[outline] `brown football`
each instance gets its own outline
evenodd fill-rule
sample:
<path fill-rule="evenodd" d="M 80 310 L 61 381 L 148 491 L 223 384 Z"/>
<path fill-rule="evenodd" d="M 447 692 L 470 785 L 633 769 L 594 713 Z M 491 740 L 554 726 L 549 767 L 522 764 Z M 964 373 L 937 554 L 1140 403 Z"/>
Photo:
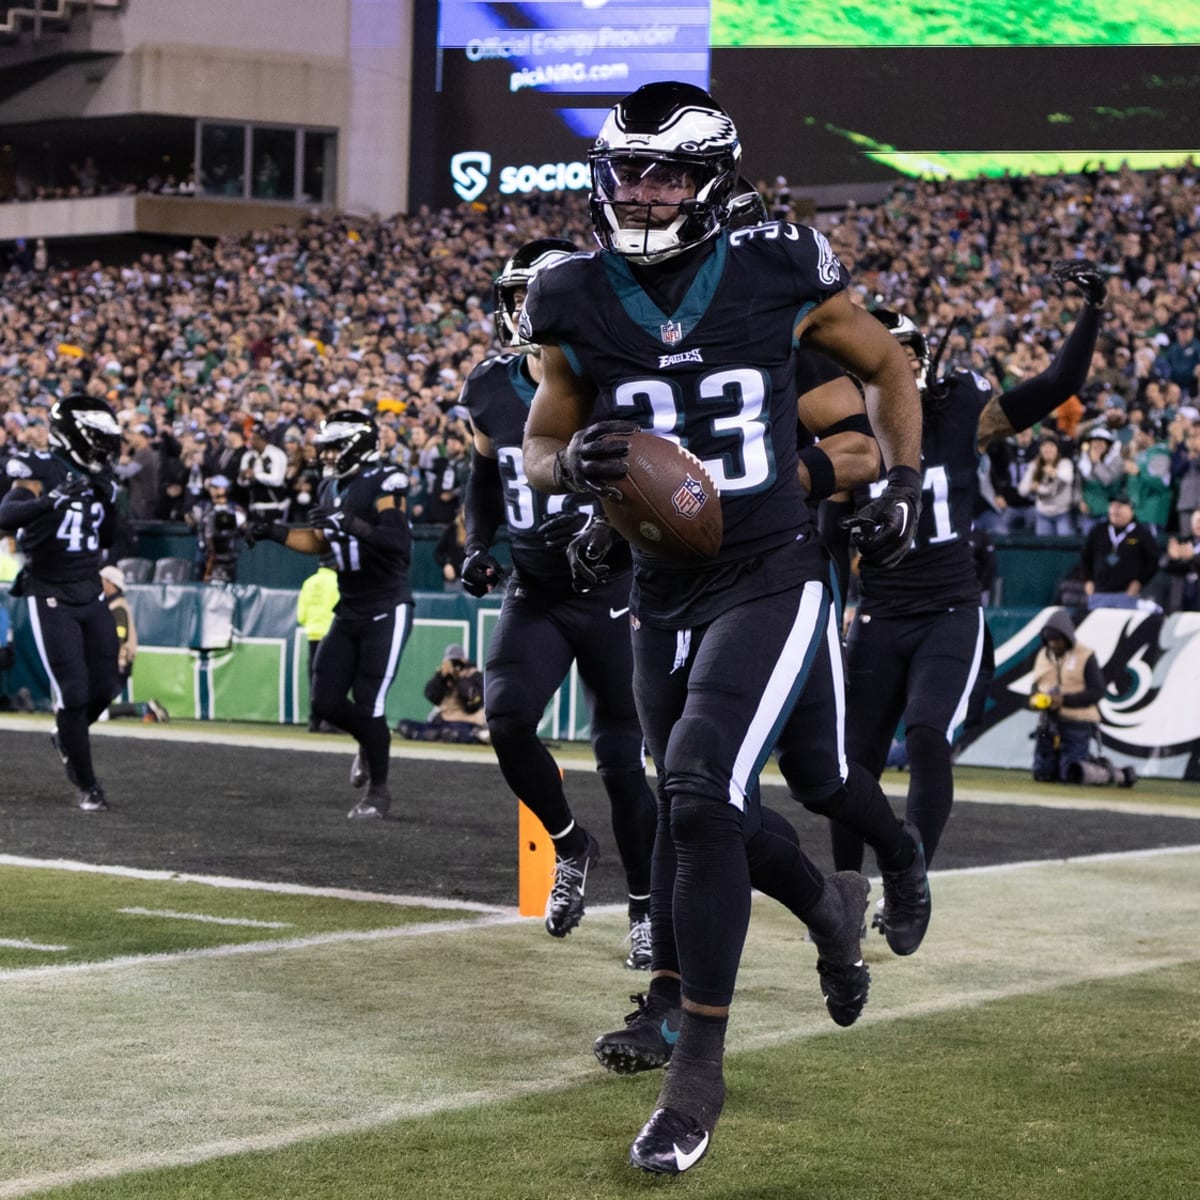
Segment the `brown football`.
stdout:
<path fill-rule="evenodd" d="M 632 545 L 647 554 L 675 560 L 703 560 L 715 556 L 721 545 L 723 533 L 722 513 L 717 488 L 701 460 L 675 442 L 646 431 L 638 431 L 629 436 L 628 474 L 614 483 L 621 493 L 621 499 L 603 499 L 604 512 L 614 527 Z"/>

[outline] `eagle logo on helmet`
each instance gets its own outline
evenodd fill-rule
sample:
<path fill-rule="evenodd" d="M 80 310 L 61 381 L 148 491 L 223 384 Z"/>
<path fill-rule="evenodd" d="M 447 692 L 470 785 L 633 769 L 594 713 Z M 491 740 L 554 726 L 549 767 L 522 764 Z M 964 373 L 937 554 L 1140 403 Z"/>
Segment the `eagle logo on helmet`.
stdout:
<path fill-rule="evenodd" d="M 578 247 L 568 240 L 555 238 L 542 238 L 526 243 L 509 258 L 493 282 L 495 327 L 499 342 L 508 350 L 518 353 L 536 351 L 536 347 L 530 340 L 528 322 L 523 320 L 524 296 L 531 282 L 540 272 L 561 262 L 578 252 Z"/>
<path fill-rule="evenodd" d="M 663 261 L 711 238 L 729 222 L 731 200 L 738 185 L 741 148 L 735 125 L 721 106 L 703 89 L 677 81 L 647 84 L 619 102 L 608 114 L 588 158 L 592 175 L 591 216 L 600 245 L 641 265 Z"/>
<path fill-rule="evenodd" d="M 315 440 L 323 461 L 323 474 L 328 478 L 344 478 L 357 472 L 367 464 L 378 460 L 378 428 L 369 413 L 358 410 L 337 410 L 322 422 Z"/>
<path fill-rule="evenodd" d="M 107 469 L 120 450 L 122 437 L 121 429 L 113 411 L 103 400 L 87 395 L 77 394 L 56 401 L 51 407 L 49 417 L 50 443 L 75 466 L 88 474 L 95 475 Z"/>

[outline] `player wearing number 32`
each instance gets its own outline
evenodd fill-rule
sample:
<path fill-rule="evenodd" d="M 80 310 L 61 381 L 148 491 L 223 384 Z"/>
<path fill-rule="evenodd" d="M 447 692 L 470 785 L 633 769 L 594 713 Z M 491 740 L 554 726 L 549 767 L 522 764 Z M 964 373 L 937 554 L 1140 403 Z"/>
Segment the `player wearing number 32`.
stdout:
<path fill-rule="evenodd" d="M 36 645 L 49 680 L 56 717 L 52 742 L 78 795 L 77 804 L 82 811 L 105 811 L 109 806 L 93 769 L 89 729 L 111 702 L 119 684 L 117 633 L 99 580 L 104 548 L 112 544 L 116 521 L 116 488 L 110 466 L 121 446 L 121 430 L 111 409 L 101 400 L 80 394 L 57 400 L 50 410 L 50 451 L 20 451 L 8 460 L 6 469 L 13 485 L 0 504 L 0 530 L 15 534 L 28 562 L 13 586 L 13 595 L 25 594 Z"/>
<path fill-rule="evenodd" d="M 794 795 L 808 807 L 845 819 L 856 806 L 887 807 L 877 783 L 852 794 L 842 742 L 841 647 L 827 559 L 798 476 L 795 341 L 830 355 L 865 383 L 868 412 L 889 474 L 889 487 L 871 510 L 862 552 L 890 562 L 907 550 L 919 501 L 920 399 L 903 352 L 882 326 L 849 299 L 847 274 L 824 237 L 812 228 L 778 222 L 732 231 L 727 228 L 742 150 L 732 120 L 705 91 L 679 82 L 641 87 L 610 111 L 592 151 L 592 220 L 603 250 L 566 261 L 533 281 L 523 312 L 522 335 L 543 346 L 543 378 L 531 407 L 522 451 L 527 478 L 539 490 L 607 495 L 623 470 L 620 431 L 596 436 L 623 421 L 679 441 L 702 461 L 719 489 L 724 542 L 712 560 L 676 562 L 635 549 L 632 599 L 635 698 L 647 744 L 658 771 L 660 813 L 652 866 L 652 942 L 675 938 L 681 978 L 682 1024 L 656 1108 L 629 1152 L 633 1165 L 665 1174 L 690 1169 L 706 1153 L 724 1100 L 722 1064 L 725 1029 L 750 912 L 752 882 L 744 839 L 757 773 L 779 738 L 780 766 Z M 821 872 L 799 855 L 811 902 L 805 919 L 816 938 L 836 936 L 844 924 L 843 905 L 832 903 Z M 877 847 L 885 871 L 915 871 L 926 896 L 918 847 L 890 812 L 890 828 Z"/>
<path fill-rule="evenodd" d="M 504 601 L 488 650 L 485 671 L 485 711 L 491 742 L 506 783 L 539 819 L 555 846 L 555 873 L 544 920 L 550 936 L 564 938 L 579 924 L 584 912 L 587 877 L 598 856 L 598 840 L 573 818 L 558 765 L 537 735 L 542 715 L 574 662 L 588 702 L 595 762 L 610 802 L 613 834 L 627 881 L 630 933 L 629 968 L 648 970 L 650 861 L 656 806 L 645 774 L 641 733 L 631 688 L 632 658 L 629 635 L 630 560 L 623 542 L 584 579 L 573 579 L 566 547 L 582 529 L 613 541 L 606 525 L 595 525 L 597 498 L 550 496 L 530 488 L 522 467 L 521 446 L 525 422 L 540 373 L 540 349 L 519 338 L 517 323 L 531 279 L 571 257 L 576 247 L 563 239 L 543 238 L 523 245 L 508 260 L 494 282 L 497 335 L 506 353 L 486 360 L 469 374 L 460 397 L 473 422 L 474 454 L 465 492 L 466 552 L 461 581 L 470 595 L 483 596 L 503 582 L 499 564 L 488 551 L 501 524 L 507 524 L 514 570 L 504 588 Z"/>
<path fill-rule="evenodd" d="M 338 574 L 339 596 L 332 625 L 320 644 L 314 664 L 311 705 L 313 716 L 349 732 L 359 745 L 349 774 L 351 786 L 368 790 L 348 814 L 353 819 L 385 819 L 392 804 L 388 784 L 390 734 L 384 703 L 412 628 L 413 600 L 409 579 L 412 533 L 406 510 L 407 476 L 397 468 L 379 463 L 378 430 L 369 414 L 356 410 L 338 410 L 323 421 L 315 440 L 322 457 L 324 475 L 311 516 L 312 529 L 261 521 L 249 522 L 242 531 L 248 545 L 266 539 L 310 555 L 331 554 Z"/>

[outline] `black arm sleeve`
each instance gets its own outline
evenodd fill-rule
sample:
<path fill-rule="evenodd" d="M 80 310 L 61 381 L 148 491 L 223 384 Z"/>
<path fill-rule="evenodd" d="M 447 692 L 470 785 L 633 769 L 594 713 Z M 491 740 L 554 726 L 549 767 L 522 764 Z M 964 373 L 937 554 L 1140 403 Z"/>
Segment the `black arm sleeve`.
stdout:
<path fill-rule="evenodd" d="M 384 509 L 378 513 L 378 523 L 374 524 L 364 521 L 356 521 L 349 527 L 349 531 L 362 542 L 386 551 L 400 552 L 410 548 L 412 537 L 411 530 L 407 515 L 401 507 L 397 506 Z"/>
<path fill-rule="evenodd" d="M 47 495 L 35 496 L 31 490 L 15 484 L 0 502 L 0 528 L 7 531 L 20 529 L 50 509 L 54 504 Z"/>
<path fill-rule="evenodd" d="M 498 460 L 481 454 L 477 448 L 472 450 L 471 466 L 464 490 L 464 513 L 467 545 L 480 544 L 485 548 L 491 545 L 499 528 L 504 522 L 503 490 Z"/>
<path fill-rule="evenodd" d="M 1091 654 L 1086 663 L 1084 673 L 1084 689 L 1079 692 L 1062 696 L 1062 704 L 1069 708 L 1078 708 L 1096 704 L 1104 697 L 1106 689 L 1101 669 L 1095 654 Z"/>
<path fill-rule="evenodd" d="M 1018 385 L 1000 397 L 998 403 L 1015 432 L 1026 429 L 1038 422 L 1082 388 L 1088 377 L 1099 328 L 1101 310 L 1090 304 L 1085 304 L 1071 332 L 1051 365 L 1037 376 Z"/>

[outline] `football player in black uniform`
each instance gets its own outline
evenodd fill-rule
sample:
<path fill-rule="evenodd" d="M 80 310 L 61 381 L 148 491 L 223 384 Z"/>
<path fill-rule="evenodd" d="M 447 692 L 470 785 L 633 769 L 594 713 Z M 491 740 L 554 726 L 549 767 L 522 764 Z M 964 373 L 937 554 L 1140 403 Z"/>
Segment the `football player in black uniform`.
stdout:
<path fill-rule="evenodd" d="M 903 716 L 909 765 L 906 817 L 920 832 L 927 862 L 931 862 L 950 814 L 953 797 L 952 744 L 963 722 L 981 664 L 990 651 L 970 537 L 977 496 L 979 456 L 989 444 L 1035 424 L 1081 389 L 1088 376 L 1106 291 L 1103 277 L 1091 261 L 1074 260 L 1054 263 L 1051 274 L 1061 283 L 1072 283 L 1085 297 L 1080 314 L 1052 364 L 1042 373 L 997 396 L 984 378 L 969 370 L 953 370 L 940 379 L 931 368 L 926 339 L 908 316 L 879 309 L 874 314 L 904 347 L 921 391 L 923 410 L 922 464 L 924 498 L 914 547 L 900 563 L 883 570 L 868 559 L 860 564 L 861 595 L 847 641 L 848 699 L 847 754 L 878 778 L 884 769 L 891 739 Z M 862 859 L 862 840 L 836 821 L 831 827 L 835 862 L 839 869 L 857 869 Z M 886 895 L 876 921 L 886 933 L 891 916 Z"/>
<path fill-rule="evenodd" d="M 887 490 L 860 514 L 864 553 L 888 562 L 907 550 L 919 501 L 920 398 L 900 347 L 846 295 L 847 275 L 824 237 L 813 229 L 779 222 L 726 233 L 741 147 L 730 117 L 701 89 L 673 82 L 647 85 L 614 106 L 591 153 L 593 222 L 603 251 L 573 257 L 533 281 L 521 319 L 522 336 L 543 345 L 543 376 L 527 422 L 523 453 L 527 479 L 540 490 L 604 496 L 624 472 L 629 443 L 619 435 L 639 426 L 676 439 L 704 461 L 720 491 L 725 539 L 715 560 L 695 565 L 634 553 L 633 617 L 634 687 L 641 724 L 658 771 L 660 812 L 651 879 L 654 941 L 663 915 L 673 931 L 680 961 L 682 1013 L 679 1035 L 656 1109 L 630 1149 L 634 1166 L 678 1174 L 705 1155 L 725 1098 L 722 1065 L 725 1031 L 750 910 L 751 886 L 743 816 L 760 767 L 779 736 L 790 788 L 807 803 L 835 815 L 857 801 L 848 792 L 842 740 L 841 647 L 825 556 L 799 479 L 793 345 L 798 337 L 831 356 L 866 382 L 868 410 L 890 476 Z M 805 918 L 819 943 L 857 942 L 859 918 L 802 854 L 809 899 Z M 919 847 L 890 813 L 880 862 L 925 892 Z M 887 808 L 882 793 L 858 799 Z"/>
<path fill-rule="evenodd" d="M 407 476 L 399 468 L 379 462 L 378 429 L 369 414 L 356 410 L 338 410 L 323 421 L 316 439 L 326 472 L 310 515 L 313 528 L 296 528 L 277 523 L 251 520 L 244 528 L 248 545 L 265 538 L 310 555 L 330 554 L 338 574 L 339 596 L 332 626 L 320 644 L 314 666 L 311 707 L 314 717 L 348 731 L 359 744 L 349 775 L 353 788 L 367 788 L 365 796 L 348 812 L 350 819 L 386 818 L 392 801 L 388 787 L 390 732 L 385 709 L 386 696 L 412 628 L 413 599 L 409 582 L 411 530 L 406 511 Z"/>
<path fill-rule="evenodd" d="M 541 376 L 540 349 L 521 339 L 516 327 L 530 280 L 543 270 L 571 256 L 577 247 L 562 239 L 540 239 L 522 246 L 507 262 L 494 283 L 497 335 L 506 352 L 475 367 L 464 384 L 460 401 L 470 412 L 475 445 L 465 495 L 467 543 L 461 582 L 470 595 L 483 596 L 501 581 L 500 565 L 488 551 L 502 522 L 507 525 L 514 567 L 485 663 L 485 710 L 491 742 L 508 785 L 541 821 L 556 848 L 555 874 L 544 920 L 548 933 L 561 939 L 577 926 L 583 914 L 587 875 L 598 854 L 597 840 L 573 819 L 558 766 L 536 733 L 546 707 L 575 661 L 591 715 L 591 739 L 598 771 L 610 800 L 613 832 L 627 879 L 630 928 L 629 968 L 650 969 L 650 861 L 656 818 L 655 801 L 645 776 L 642 735 L 631 688 L 633 670 L 628 618 L 631 560 L 623 541 L 576 591 L 564 547 L 596 515 L 597 500 L 549 495 L 531 489 L 523 471 L 521 445 L 529 406 Z"/>
<path fill-rule="evenodd" d="M 52 740 L 72 784 L 78 789 L 78 807 L 87 812 L 105 811 L 109 806 L 92 764 L 89 727 L 109 705 L 119 686 L 117 633 L 103 593 L 100 576 L 104 548 L 112 544 L 115 532 L 117 488 L 109 468 L 121 448 L 121 430 L 111 409 L 102 400 L 76 394 L 55 402 L 50 411 L 50 452 L 24 451 L 10 457 L 5 468 L 13 485 L 0 503 L 0 531 L 14 532 L 28 562 L 12 591 L 26 596 L 37 649 L 48 677 L 57 721 Z"/>

